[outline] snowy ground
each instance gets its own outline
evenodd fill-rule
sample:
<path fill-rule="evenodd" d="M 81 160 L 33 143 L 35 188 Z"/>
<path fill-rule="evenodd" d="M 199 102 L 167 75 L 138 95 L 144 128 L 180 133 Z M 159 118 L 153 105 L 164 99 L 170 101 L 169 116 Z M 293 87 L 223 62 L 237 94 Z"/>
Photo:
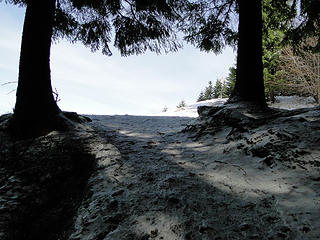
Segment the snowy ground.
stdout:
<path fill-rule="evenodd" d="M 274 104 L 268 103 L 269 107 L 278 108 L 291 110 L 294 109 L 313 107 L 317 105 L 313 97 L 286 96 L 275 96 L 276 100 Z M 198 117 L 197 108 L 197 107 L 202 106 L 220 106 L 224 104 L 227 100 L 227 98 L 218 99 L 220 98 L 216 99 L 213 99 L 199 102 L 192 104 L 187 105 L 185 108 L 175 109 L 167 109 L 167 111 L 166 112 L 162 112 L 154 115 L 165 116 L 173 116 L 194 117 Z"/>
<path fill-rule="evenodd" d="M 52 222 L 59 222 L 63 213 L 70 207 L 76 209 L 75 219 L 69 219 L 54 229 L 57 233 L 61 227 L 63 232 L 50 239 L 91 240 L 187 240 L 264 239 L 269 240 L 320 239 L 320 108 L 307 111 L 285 112 L 263 121 L 253 114 L 241 110 L 240 105 L 231 105 L 224 111 L 231 114 L 217 123 L 213 117 L 210 124 L 204 125 L 194 117 L 172 116 L 103 116 L 91 115 L 92 122 L 77 126 L 77 130 L 63 133 L 53 132 L 32 141 L 14 142 L 10 149 L 18 152 L 24 166 L 16 165 L 8 170 L 5 165 L 0 166 L 1 173 L 0 200 L 0 218 L 0 239 L 7 234 L 6 228 L 15 230 L 15 225 L 8 226 L 8 221 L 13 213 L 20 213 L 22 209 L 34 214 L 40 201 L 43 209 L 53 204 L 47 195 L 45 187 L 53 181 L 63 204 L 59 203 L 52 211 L 36 213 L 30 220 L 26 211 L 23 223 L 16 214 L 13 223 L 25 224 L 18 228 L 20 233 L 28 229 L 39 234 L 39 222 L 44 225 L 42 232 L 52 232 Z M 77 203 L 78 195 L 63 195 L 63 190 L 79 193 L 79 185 L 69 182 L 75 177 L 69 176 L 72 172 L 72 163 L 79 164 L 79 160 L 86 169 L 86 156 L 91 156 L 97 160 L 97 165 L 88 182 L 85 198 Z M 16 168 L 35 180 L 38 197 L 32 198 L 34 188 L 27 187 L 19 174 L 15 173 Z M 177 113 L 186 116 L 196 114 L 195 105 Z M 8 148 L 0 148 L 0 157 L 5 156 Z M 63 183 L 67 182 L 69 187 L 60 187 L 57 178 Z M 202 104 L 221 105 L 221 102 L 211 101 Z M 39 163 L 45 165 L 50 174 L 46 173 Z M 21 208 L 29 202 L 33 208 Z M 65 167 L 55 160 L 55 154 Z M 45 239 L 39 237 L 22 239 Z M 30 167 L 30 158 L 35 163 Z M 70 168 L 65 174 L 64 168 Z M 73 211 L 67 211 L 70 217 Z"/>
<path fill-rule="evenodd" d="M 270 107 L 285 109 L 292 110 L 294 109 L 305 108 L 313 107 L 317 105 L 313 97 L 309 97 L 289 96 L 277 96 L 274 104 L 270 104 L 269 103 Z"/>
<path fill-rule="evenodd" d="M 320 111 L 316 110 L 287 117 L 280 117 L 260 126 L 238 133 L 231 127 L 226 126 L 214 134 L 196 139 L 189 134 L 180 132 L 186 125 L 196 123 L 195 119 L 186 117 L 150 116 L 90 116 L 93 121 L 90 125 L 99 136 L 89 146 L 91 153 L 96 154 L 98 161 L 98 168 L 89 181 L 90 194 L 79 209 L 71 239 L 102 239 L 106 240 L 145 239 L 271 239 L 320 239 L 320 187 L 319 171 L 320 163 Z"/>
<path fill-rule="evenodd" d="M 190 117 L 198 117 L 197 108 L 200 106 L 220 106 L 224 104 L 227 100 L 227 98 L 222 98 L 224 99 L 213 99 L 199 102 L 192 104 L 190 104 L 183 108 L 179 108 L 173 109 L 168 108 L 166 112 L 162 112 L 154 115 L 163 116 L 171 116 Z"/>

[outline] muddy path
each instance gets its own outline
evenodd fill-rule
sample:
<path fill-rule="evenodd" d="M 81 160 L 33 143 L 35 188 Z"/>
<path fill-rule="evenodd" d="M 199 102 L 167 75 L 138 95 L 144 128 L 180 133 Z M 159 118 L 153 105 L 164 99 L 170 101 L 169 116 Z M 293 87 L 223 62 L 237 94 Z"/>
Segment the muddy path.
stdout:
<path fill-rule="evenodd" d="M 186 133 L 179 132 L 195 119 L 174 117 L 106 116 L 90 116 L 93 121 L 89 126 L 96 137 L 88 143 L 87 150 L 96 157 L 98 161 L 96 170 L 89 180 L 89 192 L 78 211 L 73 230 L 70 239 L 194 239 L 318 239 L 320 236 L 318 219 L 319 215 L 319 168 L 305 163 L 301 168 L 295 164 L 278 162 L 269 167 L 260 155 L 253 154 L 252 148 L 266 143 L 280 131 L 279 127 L 273 131 L 268 130 L 279 125 L 265 126 L 232 140 L 226 138 L 232 129 L 226 128 L 213 135 L 196 140 Z M 286 129 L 286 134 L 290 136 L 290 130 Z M 313 151 L 310 155 L 319 153 Z"/>

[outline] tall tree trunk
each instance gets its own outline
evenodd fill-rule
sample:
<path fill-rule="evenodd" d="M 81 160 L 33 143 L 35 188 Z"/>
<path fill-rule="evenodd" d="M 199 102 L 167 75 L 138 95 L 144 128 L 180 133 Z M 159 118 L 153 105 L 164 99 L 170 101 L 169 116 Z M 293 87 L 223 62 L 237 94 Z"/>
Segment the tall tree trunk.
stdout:
<path fill-rule="evenodd" d="M 36 135 L 46 128 L 51 128 L 55 118 L 60 112 L 52 93 L 50 69 L 50 56 L 51 42 L 53 27 L 53 22 L 56 0 L 30 0 L 27 6 L 24 24 L 21 47 L 18 86 L 16 96 L 16 102 L 13 119 L 15 130 L 23 135 Z"/>
<path fill-rule="evenodd" d="M 247 101 L 261 105 L 266 106 L 263 77 L 262 50 L 262 0 L 238 0 L 239 12 L 239 35 L 237 55 L 237 67 L 235 87 L 232 100 L 239 101 Z"/>

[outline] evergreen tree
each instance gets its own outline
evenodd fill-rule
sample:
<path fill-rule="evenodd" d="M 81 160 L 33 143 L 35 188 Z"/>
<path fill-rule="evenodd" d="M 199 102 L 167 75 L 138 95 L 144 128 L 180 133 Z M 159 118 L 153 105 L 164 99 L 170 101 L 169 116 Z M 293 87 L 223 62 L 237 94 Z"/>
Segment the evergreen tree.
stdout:
<path fill-rule="evenodd" d="M 262 35 L 263 31 L 262 18 L 262 1 L 234 0 L 218 0 L 214 1 L 198 0 L 196 1 L 191 1 L 186 12 L 186 18 L 189 24 L 182 26 L 182 28 L 186 34 L 185 39 L 205 51 L 212 51 L 219 54 L 226 45 L 237 46 L 237 55 L 236 80 L 232 100 L 237 101 L 243 100 L 253 102 L 265 107 L 266 106 L 263 77 L 262 48 Z M 297 21 L 293 21 L 296 25 L 289 26 L 291 31 L 287 32 L 286 39 L 295 42 L 299 42 L 304 34 L 312 35 L 319 38 L 320 8 L 319 0 L 310 0 L 292 1 L 289 6 L 287 0 L 270 0 L 270 5 L 279 13 L 291 19 L 295 17 L 295 10 L 296 6 L 300 1 L 302 22 L 301 20 L 297 25 Z M 234 29 L 234 16 L 239 14 L 239 24 L 238 29 Z M 278 20 L 274 18 L 270 22 L 274 23 Z"/>
<path fill-rule="evenodd" d="M 204 100 L 204 95 L 203 91 L 201 91 L 197 100 L 197 102 L 204 101 L 205 99 Z"/>
<path fill-rule="evenodd" d="M 228 76 L 225 81 L 225 92 L 224 90 L 225 96 L 229 98 L 231 95 L 234 89 L 235 84 L 236 80 L 236 69 L 235 67 L 231 67 L 229 68 L 229 72 Z"/>
<path fill-rule="evenodd" d="M 207 88 L 206 86 L 204 90 L 205 91 L 201 91 L 198 98 L 197 102 L 202 101 L 209 100 L 213 98 L 214 98 L 214 88 L 212 84 L 212 81 L 210 81 L 209 80 Z"/>
<path fill-rule="evenodd" d="M 264 89 L 263 76 L 262 53 L 262 6 L 261 1 L 252 1 L 238 0 L 239 16 L 239 28 L 238 32 L 239 38 L 238 40 L 236 80 L 233 96 L 233 99 L 237 101 L 242 100 L 253 102 L 266 107 Z"/>
<path fill-rule="evenodd" d="M 12 124 L 15 130 L 24 136 L 41 134 L 43 130 L 65 127 L 64 118 L 52 94 L 50 67 L 50 50 L 52 40 L 64 38 L 74 42 L 79 41 L 94 51 L 101 49 L 102 53 L 106 55 L 111 55 L 110 46 L 114 29 L 113 45 L 118 48 L 123 56 L 143 53 L 147 50 L 154 51 L 158 53 L 162 51 L 175 51 L 179 47 L 173 31 L 173 21 L 179 17 L 173 9 L 178 7 L 179 1 L 171 1 L 161 0 L 153 1 L 131 0 L 6 0 L 5 2 L 25 6 L 26 10 L 21 47 L 17 95 Z"/>
<path fill-rule="evenodd" d="M 230 71 L 228 78 L 223 81 L 222 81 L 219 79 L 217 79 L 216 83 L 213 90 L 213 94 L 214 98 L 229 98 L 234 87 L 235 81 L 235 68 L 230 68 L 231 73 Z M 232 78 L 233 76 L 233 80 Z M 232 74 L 234 75 L 231 75 Z"/>
<path fill-rule="evenodd" d="M 279 66 L 280 64 L 280 59 L 281 49 L 283 48 L 285 35 L 289 27 L 288 23 L 293 13 L 289 4 L 279 11 L 276 5 L 270 0 L 264 0 L 263 3 L 263 59 L 262 57 L 263 65 L 263 73 L 265 88 L 265 93 L 273 103 L 275 99 L 275 95 L 280 93 L 282 88 L 282 81 L 281 77 L 282 73 Z"/>
<path fill-rule="evenodd" d="M 210 82 L 209 80 L 208 85 L 205 89 L 205 90 L 200 92 L 197 102 L 202 101 L 208 100 L 221 97 L 221 88 L 223 88 L 222 91 L 222 97 L 225 98 L 229 98 L 235 83 L 235 68 L 231 68 L 230 69 L 231 72 L 228 77 L 224 82 L 222 85 L 222 82 L 218 79 L 217 79 L 215 84 L 214 87 L 211 80 Z"/>
<path fill-rule="evenodd" d="M 212 83 L 212 81 L 210 81 L 209 80 L 208 85 L 205 89 L 204 94 L 204 98 L 205 100 L 209 100 L 213 98 L 214 98 L 214 89 Z"/>
<path fill-rule="evenodd" d="M 265 105 L 263 80 L 262 71 L 262 9 L 260 1 L 233 0 L 207 1 L 198 0 L 190 4 L 187 16 L 190 24 L 182 27 L 186 34 L 185 39 L 200 48 L 200 50 L 211 51 L 219 54 L 226 45 L 230 45 L 238 48 L 237 61 L 237 79 L 234 90 L 233 100 L 245 100 L 255 102 Z M 239 14 L 239 29 L 234 28 L 234 15 Z"/>
<path fill-rule="evenodd" d="M 180 100 L 182 101 L 176 106 L 178 110 L 179 109 L 186 107 L 186 102 L 184 100 Z"/>
<path fill-rule="evenodd" d="M 223 95 L 222 90 L 223 92 L 223 87 L 222 82 L 218 79 L 217 78 L 213 91 L 213 96 L 214 98 L 218 98 L 222 96 L 220 95 Z"/>
<path fill-rule="evenodd" d="M 314 46 L 309 48 L 316 52 L 320 52 L 320 0 L 304 0 L 296 1 L 298 0 L 293 0 L 291 4 L 293 10 L 300 2 L 299 9 L 300 9 L 298 19 L 300 21 L 293 21 L 293 27 L 289 28 L 288 33 L 287 31 L 285 39 L 289 42 L 291 46 L 295 46 L 299 48 L 304 43 L 305 39 L 312 38 L 318 43 Z"/>

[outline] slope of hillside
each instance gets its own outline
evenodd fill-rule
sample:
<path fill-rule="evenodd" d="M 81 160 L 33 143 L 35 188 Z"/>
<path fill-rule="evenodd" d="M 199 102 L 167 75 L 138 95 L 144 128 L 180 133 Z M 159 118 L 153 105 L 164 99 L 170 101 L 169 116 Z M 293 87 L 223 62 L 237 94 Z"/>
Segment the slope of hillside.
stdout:
<path fill-rule="evenodd" d="M 219 103 L 215 108 L 203 110 L 201 118 L 174 116 L 103 116 L 91 115 L 92 122 L 74 124 L 74 130 L 67 132 L 53 132 L 39 138 L 20 141 L 11 139 L 4 130 L 6 118 L 2 118 L 0 132 L 0 204 L 0 239 L 101 239 L 105 240 L 184 239 L 320 239 L 320 204 L 319 200 L 320 192 L 320 108 L 262 112 L 250 110 L 240 104 L 223 106 Z"/>

